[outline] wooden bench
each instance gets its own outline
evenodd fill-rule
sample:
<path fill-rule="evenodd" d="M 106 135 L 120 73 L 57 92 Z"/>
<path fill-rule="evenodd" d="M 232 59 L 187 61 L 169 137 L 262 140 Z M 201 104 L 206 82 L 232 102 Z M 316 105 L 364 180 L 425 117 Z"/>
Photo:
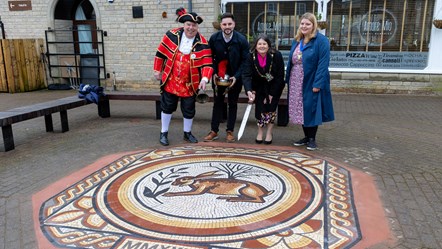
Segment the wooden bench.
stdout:
<path fill-rule="evenodd" d="M 9 151 L 15 148 L 12 128 L 12 124 L 39 117 L 44 116 L 46 129 L 47 132 L 52 132 L 54 131 L 52 119 L 52 113 L 60 112 L 61 126 L 61 131 L 65 132 L 69 131 L 67 110 L 89 104 L 85 99 L 81 99 L 76 96 L 73 96 L 64 98 L 41 103 L 16 108 L 1 112 L 0 113 L 0 123 L 2 130 L 5 151 Z M 98 112 L 101 117 L 101 111 L 99 107 Z"/>
<path fill-rule="evenodd" d="M 158 92 L 154 93 L 124 93 L 113 92 L 105 94 L 107 95 L 101 98 L 99 104 L 99 109 L 101 112 L 101 117 L 110 117 L 110 107 L 109 100 L 127 100 L 150 101 L 155 101 L 156 109 L 156 119 L 161 119 L 160 95 Z M 283 94 L 280 99 L 277 111 L 278 111 L 277 126 L 286 126 L 288 123 L 288 109 L 287 107 L 288 103 L 287 98 L 285 94 Z M 244 95 L 240 95 L 237 103 L 248 103 L 248 98 Z M 224 109 L 224 119 L 227 115 L 227 103 Z M 207 102 L 213 102 L 213 97 L 209 93 L 209 98 Z"/>

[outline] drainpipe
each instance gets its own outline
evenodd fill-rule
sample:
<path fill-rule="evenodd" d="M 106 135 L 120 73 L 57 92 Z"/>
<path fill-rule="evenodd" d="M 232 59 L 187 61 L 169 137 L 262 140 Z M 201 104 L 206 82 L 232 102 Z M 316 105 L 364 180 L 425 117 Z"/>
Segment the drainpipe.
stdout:
<path fill-rule="evenodd" d="M 228 2 L 228 0 L 221 0 L 220 5 L 220 10 L 221 14 L 225 13 L 226 11 L 226 6 Z"/>
<path fill-rule="evenodd" d="M 192 12 L 192 0 L 188 0 L 188 12 Z"/>

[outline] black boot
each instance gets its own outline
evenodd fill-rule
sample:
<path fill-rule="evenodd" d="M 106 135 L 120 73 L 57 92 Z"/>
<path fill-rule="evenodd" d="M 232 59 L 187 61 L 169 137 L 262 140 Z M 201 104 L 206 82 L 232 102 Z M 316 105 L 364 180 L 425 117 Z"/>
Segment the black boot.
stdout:
<path fill-rule="evenodd" d="M 191 143 L 198 143 L 198 140 L 190 133 L 192 132 L 184 132 L 184 140 Z"/>
<path fill-rule="evenodd" d="M 169 144 L 168 137 L 168 132 L 161 132 L 160 135 L 160 140 L 159 140 L 161 145 L 166 146 L 170 145 Z"/>

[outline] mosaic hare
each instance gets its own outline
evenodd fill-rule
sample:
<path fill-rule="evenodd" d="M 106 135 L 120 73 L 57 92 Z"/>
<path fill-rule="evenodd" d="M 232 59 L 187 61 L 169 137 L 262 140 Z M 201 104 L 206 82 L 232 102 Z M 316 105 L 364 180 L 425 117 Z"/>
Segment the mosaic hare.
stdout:
<path fill-rule="evenodd" d="M 168 197 L 176 196 L 199 195 L 208 193 L 212 194 L 221 195 L 216 199 L 224 199 L 229 202 L 249 202 L 264 203 L 265 201 L 263 197 L 267 196 L 273 193 L 274 191 L 269 191 L 259 184 L 243 180 L 226 178 L 214 178 L 218 176 L 223 176 L 220 174 L 216 174 L 217 171 L 212 171 L 193 176 L 187 176 L 178 178 L 171 184 L 175 186 L 189 186 L 192 190 L 180 192 L 169 192 L 162 195 Z"/>

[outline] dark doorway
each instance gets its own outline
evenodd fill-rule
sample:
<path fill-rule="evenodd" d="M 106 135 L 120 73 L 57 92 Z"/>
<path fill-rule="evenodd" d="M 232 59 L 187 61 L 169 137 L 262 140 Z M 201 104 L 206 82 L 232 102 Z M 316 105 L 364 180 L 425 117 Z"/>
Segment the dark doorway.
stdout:
<path fill-rule="evenodd" d="M 95 11 L 91 3 L 87 0 L 59 0 L 55 8 L 54 19 L 55 28 L 46 30 L 47 51 L 50 76 L 54 79 L 58 79 L 59 83 L 67 83 L 73 88 L 77 88 L 81 83 L 85 84 L 100 85 L 100 80 L 105 79 L 104 55 L 103 32 L 97 28 Z"/>

